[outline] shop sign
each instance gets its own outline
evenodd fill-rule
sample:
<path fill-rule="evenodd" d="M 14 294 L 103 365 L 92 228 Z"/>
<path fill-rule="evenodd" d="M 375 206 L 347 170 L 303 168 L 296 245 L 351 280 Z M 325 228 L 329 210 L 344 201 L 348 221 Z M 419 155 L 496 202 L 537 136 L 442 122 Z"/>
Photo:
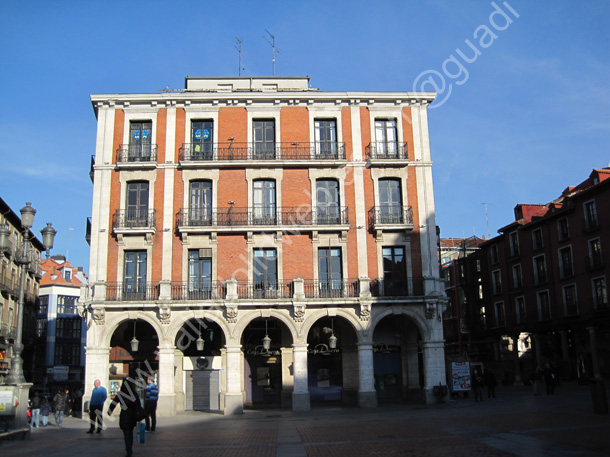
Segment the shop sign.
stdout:
<path fill-rule="evenodd" d="M 326 344 L 321 343 L 312 348 L 309 348 L 307 352 L 309 354 L 328 355 L 340 353 L 340 349 L 336 348 L 332 349 Z"/>

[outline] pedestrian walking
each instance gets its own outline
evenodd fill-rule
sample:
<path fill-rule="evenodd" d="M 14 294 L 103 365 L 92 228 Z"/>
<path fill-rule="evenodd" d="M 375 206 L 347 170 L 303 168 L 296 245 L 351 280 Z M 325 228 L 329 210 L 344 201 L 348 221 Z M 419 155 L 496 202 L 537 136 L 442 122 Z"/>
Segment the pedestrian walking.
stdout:
<path fill-rule="evenodd" d="M 51 405 L 46 397 L 42 400 L 40 411 L 40 412 L 42 416 L 42 425 L 43 427 L 47 427 L 48 423 L 48 418 L 50 413 L 52 409 Z"/>
<path fill-rule="evenodd" d="M 120 402 L 121 408 L 119 419 L 119 425 L 123 432 L 126 451 L 126 457 L 132 457 L 133 435 L 133 431 L 138 421 L 137 414 L 138 405 L 141 407 L 140 399 L 137 393 L 136 387 L 136 383 L 131 377 L 127 377 L 123 382 L 119 391 L 112 400 L 108 412 L 110 416 Z"/>
<path fill-rule="evenodd" d="M 86 433 L 90 434 L 95 432 L 100 433 L 103 429 L 103 407 L 107 397 L 107 390 L 101 385 L 101 380 L 97 379 L 94 382 L 94 388 L 92 392 L 89 408 L 89 416 L 90 428 Z"/>
<path fill-rule="evenodd" d="M 535 396 L 539 396 L 541 393 L 540 389 L 540 385 L 542 381 L 542 375 L 541 371 L 539 367 L 537 367 L 534 371 L 531 376 L 532 380 L 533 392 Z"/>
<path fill-rule="evenodd" d="M 484 382 L 487 389 L 488 398 L 496 398 L 495 390 L 497 385 L 497 379 L 494 373 L 490 370 L 486 368 L 484 371 Z"/>
<path fill-rule="evenodd" d="M 34 392 L 34 394 L 30 401 L 31 413 L 32 414 L 31 421 L 33 427 L 39 427 L 39 422 L 41 402 L 38 392 Z"/>
<path fill-rule="evenodd" d="M 61 388 L 56 394 L 53 399 L 54 405 L 54 411 L 55 421 L 57 426 L 61 427 L 63 422 L 63 418 L 66 406 L 67 395 L 69 391 L 66 387 L 62 392 Z"/>
<path fill-rule="evenodd" d="M 475 398 L 475 402 L 480 400 L 482 403 L 483 399 L 483 395 L 482 393 L 484 382 L 483 377 L 478 369 L 474 371 L 472 379 L 472 387 L 474 391 Z"/>
<path fill-rule="evenodd" d="M 69 389 L 67 387 L 66 389 L 66 403 L 64 412 L 66 417 L 70 417 L 72 413 L 73 407 L 73 396 Z"/>
<path fill-rule="evenodd" d="M 553 395 L 555 391 L 556 380 L 556 376 L 554 372 L 548 363 L 547 363 L 545 367 L 544 374 L 544 378 L 546 386 L 546 395 Z"/>
<path fill-rule="evenodd" d="M 156 384 L 152 378 L 147 378 L 147 384 L 145 402 L 145 406 L 144 406 L 146 415 L 145 420 L 146 427 L 146 431 L 154 432 L 156 428 L 156 412 L 158 400 L 158 388 Z"/>

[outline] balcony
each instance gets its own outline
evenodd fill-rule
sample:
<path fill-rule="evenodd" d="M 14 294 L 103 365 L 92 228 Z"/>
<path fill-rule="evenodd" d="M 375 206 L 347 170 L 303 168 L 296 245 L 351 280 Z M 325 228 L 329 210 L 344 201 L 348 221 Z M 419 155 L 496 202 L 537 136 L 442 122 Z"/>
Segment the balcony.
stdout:
<path fill-rule="evenodd" d="M 154 210 L 145 211 L 131 210 L 116 210 L 113 219 L 113 229 L 117 232 L 125 233 L 126 232 L 154 232 L 156 223 L 156 211 Z"/>
<path fill-rule="evenodd" d="M 242 162 L 252 165 L 264 163 L 264 166 L 269 166 L 269 162 L 294 163 L 302 167 L 302 162 L 307 161 L 308 166 L 319 164 L 326 166 L 332 165 L 334 161 L 345 161 L 345 143 L 331 142 L 295 142 L 263 143 L 245 142 L 241 143 L 229 142 L 227 143 L 184 143 L 180 149 L 179 161 L 182 166 L 197 167 L 213 163 L 214 168 L 221 162 L 229 163 Z"/>
<path fill-rule="evenodd" d="M 359 283 L 358 279 L 334 279 L 330 280 L 304 280 L 304 290 L 306 298 L 319 299 L 328 299 L 349 298 L 358 297 L 360 292 Z"/>
<path fill-rule="evenodd" d="M 17 287 L 17 275 L 13 275 L 11 271 L 7 268 L 2 268 L 0 272 L 0 291 L 3 291 L 12 294 L 16 293 Z"/>
<path fill-rule="evenodd" d="M 407 143 L 400 145 L 396 142 L 391 142 L 380 141 L 376 142 L 371 142 L 365 149 L 367 161 L 373 164 L 376 162 L 385 165 L 390 164 L 395 161 L 402 165 L 408 160 L 408 150 Z"/>
<path fill-rule="evenodd" d="M 375 297 L 399 297 L 420 296 L 424 296 L 424 279 L 420 277 L 409 277 L 402 280 L 385 280 L 381 278 L 371 281 L 370 287 L 372 296 Z"/>
<path fill-rule="evenodd" d="M 412 207 L 390 206 L 380 206 L 378 207 L 373 207 L 369 212 L 369 224 L 370 228 L 375 230 L 382 229 L 388 230 L 405 229 L 413 230 L 413 220 Z"/>
<path fill-rule="evenodd" d="M 177 215 L 176 224 L 180 232 L 232 231 L 236 228 L 246 228 L 261 229 L 268 228 L 275 229 L 289 227 L 297 227 L 307 230 L 342 229 L 347 230 L 349 226 L 348 211 L 347 207 L 304 207 L 267 208 L 259 207 L 235 207 L 219 209 L 181 209 Z"/>
<path fill-rule="evenodd" d="M 184 301 L 188 301 L 192 300 L 196 301 L 213 300 L 220 300 L 226 298 L 226 287 L 224 281 L 213 281 L 204 281 L 200 284 L 190 284 L 187 282 L 172 282 L 171 287 L 171 292 L 172 300 Z"/>
<path fill-rule="evenodd" d="M 252 300 L 263 299 L 267 300 L 274 299 L 290 299 L 293 295 L 292 280 L 287 281 L 254 281 L 256 282 L 240 281 L 237 282 L 237 293 L 239 299 L 248 299 Z"/>
<path fill-rule="evenodd" d="M 605 263 L 604 258 L 601 252 L 591 255 L 587 255 L 585 259 L 585 263 L 586 265 L 587 271 L 591 271 L 599 269 L 603 269 L 605 267 Z"/>
<path fill-rule="evenodd" d="M 43 277 L 42 276 L 42 274 L 41 263 L 40 258 L 36 257 L 32 259 L 32 260 L 27 266 L 27 270 L 35 276 L 39 278 Z"/>
<path fill-rule="evenodd" d="M 583 220 L 582 229 L 583 233 L 587 234 L 592 232 L 598 230 L 600 226 L 597 217 L 588 217 L 590 218 L 586 218 Z"/>
<path fill-rule="evenodd" d="M 159 294 L 160 288 L 159 283 L 126 284 L 127 283 L 107 283 L 106 288 L 106 301 L 110 301 L 114 302 L 121 301 L 154 301 L 159 299 Z"/>
<path fill-rule="evenodd" d="M 118 145 L 116 160 L 117 166 L 136 167 L 152 167 L 156 166 L 157 156 L 157 145 L 155 144 L 146 145 L 128 144 Z"/>

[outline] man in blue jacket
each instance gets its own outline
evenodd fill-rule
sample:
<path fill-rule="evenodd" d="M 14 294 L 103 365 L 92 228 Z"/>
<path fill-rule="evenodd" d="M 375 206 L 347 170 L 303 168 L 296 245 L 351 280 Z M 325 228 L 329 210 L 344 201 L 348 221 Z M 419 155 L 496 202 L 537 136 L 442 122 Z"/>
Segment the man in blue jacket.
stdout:
<path fill-rule="evenodd" d="M 151 432 L 155 431 L 156 425 L 156 411 L 158 399 L 158 388 L 156 384 L 152 378 L 147 378 L 147 384 L 145 402 L 145 408 L 146 416 L 145 420 L 146 426 L 146 430 Z"/>
<path fill-rule="evenodd" d="M 97 433 L 101 433 L 103 426 L 103 421 L 102 417 L 103 411 L 103 406 L 107 398 L 107 391 L 101 384 L 100 380 L 96 379 L 94 382 L 94 388 L 92 392 L 89 408 L 90 428 L 86 433 L 93 433 L 97 429 Z"/>

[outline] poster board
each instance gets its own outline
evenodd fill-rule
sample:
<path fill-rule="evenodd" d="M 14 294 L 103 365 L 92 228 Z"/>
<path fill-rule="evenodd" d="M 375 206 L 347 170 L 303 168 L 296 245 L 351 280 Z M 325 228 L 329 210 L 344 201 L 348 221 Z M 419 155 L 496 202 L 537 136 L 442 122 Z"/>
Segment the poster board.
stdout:
<path fill-rule="evenodd" d="M 451 367 L 452 389 L 454 392 L 467 391 L 471 390 L 470 362 L 452 362 Z"/>

